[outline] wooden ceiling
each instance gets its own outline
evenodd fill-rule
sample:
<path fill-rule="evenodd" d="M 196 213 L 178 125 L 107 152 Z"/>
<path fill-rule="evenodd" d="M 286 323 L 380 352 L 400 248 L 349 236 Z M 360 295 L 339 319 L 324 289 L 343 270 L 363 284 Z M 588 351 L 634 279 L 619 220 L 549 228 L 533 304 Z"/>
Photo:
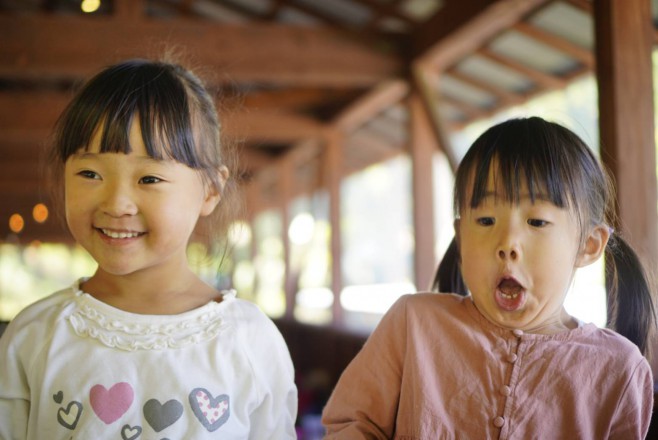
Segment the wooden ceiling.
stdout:
<path fill-rule="evenodd" d="M 62 240 L 62 229 L 54 220 L 40 226 L 30 219 L 32 208 L 37 202 L 48 201 L 39 161 L 55 120 L 80 82 L 106 65 L 130 57 L 159 57 L 170 51 L 197 70 L 216 94 L 226 137 L 240 142 L 245 179 L 266 174 L 269 166 L 283 156 L 307 149 L 336 130 L 344 135 L 346 172 L 354 171 L 405 149 L 409 137 L 408 96 L 413 92 L 422 98 L 440 144 L 454 163 L 447 136 L 451 131 L 547 91 L 564 87 L 575 78 L 591 72 L 594 66 L 592 6 L 588 0 L 112 0 L 102 0 L 99 10 L 90 14 L 81 13 L 79 0 L 0 0 L 0 241 L 18 239 L 9 232 L 8 218 L 18 212 L 27 219 L 19 240 Z"/>

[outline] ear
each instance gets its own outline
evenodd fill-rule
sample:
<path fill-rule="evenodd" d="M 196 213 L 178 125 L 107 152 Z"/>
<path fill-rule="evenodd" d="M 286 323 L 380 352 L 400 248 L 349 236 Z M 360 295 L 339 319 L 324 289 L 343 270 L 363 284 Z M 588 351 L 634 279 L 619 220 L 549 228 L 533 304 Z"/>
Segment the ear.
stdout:
<path fill-rule="evenodd" d="M 604 225 L 598 225 L 591 230 L 587 236 L 578 256 L 576 260 L 576 267 L 584 267 L 598 260 L 604 252 L 610 237 L 610 229 Z"/>
<path fill-rule="evenodd" d="M 206 185 L 206 194 L 201 207 L 200 216 L 204 217 L 210 215 L 214 210 L 220 201 L 224 186 L 229 177 L 229 171 L 224 165 L 217 170 L 217 175 L 220 188 L 217 188 L 212 185 Z"/>

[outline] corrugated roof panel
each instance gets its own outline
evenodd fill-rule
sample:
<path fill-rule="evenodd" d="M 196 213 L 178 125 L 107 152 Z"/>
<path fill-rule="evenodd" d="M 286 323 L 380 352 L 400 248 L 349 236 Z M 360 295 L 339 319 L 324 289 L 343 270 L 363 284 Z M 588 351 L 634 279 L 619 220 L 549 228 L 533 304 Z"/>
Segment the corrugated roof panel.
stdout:
<path fill-rule="evenodd" d="M 594 49 L 594 25 L 592 17 L 588 14 L 577 8 L 562 2 L 557 2 L 547 6 L 530 18 L 529 22 L 534 25 L 550 33 L 561 37 L 581 47 L 588 49 Z"/>
<path fill-rule="evenodd" d="M 262 14 L 268 13 L 270 11 L 272 4 L 272 0 L 240 0 L 240 5 L 254 11 L 254 12 Z"/>
<path fill-rule="evenodd" d="M 476 55 L 467 58 L 461 62 L 456 66 L 456 70 L 464 74 L 491 85 L 508 91 L 521 93 L 533 88 L 534 84 L 530 79 L 520 74 L 515 71 L 480 56 Z"/>
<path fill-rule="evenodd" d="M 456 100 L 464 102 L 478 108 L 489 108 L 496 104 L 496 97 L 487 92 L 465 83 L 452 77 L 448 74 L 443 74 L 439 81 L 440 92 Z"/>
<path fill-rule="evenodd" d="M 213 2 L 196 0 L 192 5 L 192 10 L 199 14 L 224 23 L 247 23 L 250 21 L 251 17 L 239 13 L 229 8 Z"/>
<path fill-rule="evenodd" d="M 438 11 L 444 5 L 444 0 L 406 0 L 401 3 L 398 10 L 400 10 L 411 18 L 420 21 L 424 21 L 428 19 Z"/>
<path fill-rule="evenodd" d="M 572 58 L 545 44 L 515 31 L 507 31 L 492 42 L 489 47 L 498 54 L 514 60 L 520 63 L 546 73 L 561 74 L 568 72 L 579 66 L 578 62 Z"/>
<path fill-rule="evenodd" d="M 359 26 L 364 25 L 371 19 L 372 15 L 371 10 L 363 5 L 354 2 L 349 0 L 333 0 L 329 2 L 326 1 L 322 2 L 315 0 L 297 0 L 300 4 L 304 4 L 307 6 L 327 15 L 338 19 L 343 22 L 350 24 Z"/>
<path fill-rule="evenodd" d="M 277 21 L 281 23 L 287 24 L 302 25 L 316 25 L 320 23 L 319 20 L 297 9 L 288 7 L 284 7 L 279 10 L 277 17 Z"/>
<path fill-rule="evenodd" d="M 448 103 L 443 102 L 438 105 L 438 110 L 442 117 L 450 121 L 457 122 L 462 122 L 467 120 L 466 115 L 458 109 Z"/>

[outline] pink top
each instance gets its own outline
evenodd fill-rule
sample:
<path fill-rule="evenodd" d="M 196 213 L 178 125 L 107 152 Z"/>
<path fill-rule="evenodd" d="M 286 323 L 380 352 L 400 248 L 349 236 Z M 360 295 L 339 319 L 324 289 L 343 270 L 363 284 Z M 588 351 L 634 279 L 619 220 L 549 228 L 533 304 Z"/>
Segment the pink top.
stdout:
<path fill-rule="evenodd" d="M 323 422 L 327 428 L 327 439 L 393 438 L 398 439 L 534 439 L 643 439 L 648 430 L 653 404 L 653 381 L 649 365 L 634 344 L 615 332 L 588 324 L 576 329 L 553 335 L 531 334 L 496 326 L 481 315 L 469 297 L 429 293 L 403 296 L 386 314 L 361 351 L 343 373 L 324 411 Z"/>

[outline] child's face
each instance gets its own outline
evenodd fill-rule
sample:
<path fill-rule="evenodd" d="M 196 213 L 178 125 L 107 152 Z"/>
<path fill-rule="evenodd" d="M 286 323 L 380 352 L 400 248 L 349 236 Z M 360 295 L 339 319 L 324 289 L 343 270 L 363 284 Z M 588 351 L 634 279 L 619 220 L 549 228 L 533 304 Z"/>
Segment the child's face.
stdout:
<path fill-rule="evenodd" d="M 179 265 L 186 262 L 186 246 L 199 217 L 211 213 L 218 201 L 218 195 L 207 195 L 199 173 L 184 165 L 170 160 L 156 161 L 147 155 L 142 139 L 139 123 L 135 117 L 130 133 L 131 153 L 100 153 L 100 134 L 98 129 L 90 143 L 88 151 L 81 150 L 69 158 L 65 165 L 65 202 L 67 224 L 76 241 L 86 249 L 99 264 L 99 269 L 114 275 L 126 275 L 137 271 L 169 264 Z"/>
<path fill-rule="evenodd" d="M 470 209 L 470 201 L 462 211 L 457 225 L 460 247 L 463 277 L 480 312 L 493 323 L 506 327 L 539 332 L 551 332 L 563 327 L 569 318 L 563 311 L 563 303 L 576 268 L 582 263 L 578 222 L 573 213 L 567 209 L 558 207 L 549 201 L 536 198 L 532 203 L 526 185 L 521 187 L 519 204 L 511 203 L 505 200 L 503 189 L 495 186 L 493 174 L 489 174 L 487 186 L 487 195 L 478 207 Z"/>

